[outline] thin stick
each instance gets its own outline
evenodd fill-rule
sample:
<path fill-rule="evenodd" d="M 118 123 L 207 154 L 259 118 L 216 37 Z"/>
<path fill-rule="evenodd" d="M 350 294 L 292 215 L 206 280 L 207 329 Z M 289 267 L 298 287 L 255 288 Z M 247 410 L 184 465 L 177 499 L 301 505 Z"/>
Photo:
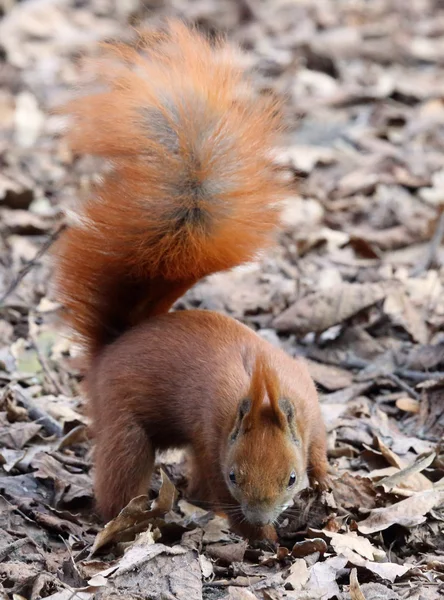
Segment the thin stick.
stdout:
<path fill-rule="evenodd" d="M 430 371 L 426 372 L 413 370 L 402 368 L 395 368 L 394 371 L 395 376 L 413 381 L 417 383 L 429 380 L 436 380 L 444 379 L 444 371 Z M 330 361 L 325 364 L 330 364 L 347 369 L 356 369 L 360 370 L 364 369 L 370 365 L 370 361 L 365 360 L 358 357 L 349 356 L 344 360 L 338 362 Z"/>
<path fill-rule="evenodd" d="M 394 373 L 388 375 L 389 379 L 390 379 L 399 387 L 405 391 L 414 399 L 418 401 L 421 399 L 421 395 L 415 391 L 412 387 L 402 380 L 399 376 Z"/>
<path fill-rule="evenodd" d="M 50 435 L 54 435 L 58 437 L 61 437 L 63 433 L 63 427 L 54 419 L 39 407 L 34 404 L 31 399 L 27 397 L 22 389 L 17 385 L 8 385 L 5 389 L 6 395 L 9 391 L 19 404 L 23 406 L 27 409 L 30 418 L 42 426 Z"/>
<path fill-rule="evenodd" d="M 0 306 L 3 304 L 10 294 L 14 291 L 24 278 L 32 269 L 36 265 L 40 258 L 44 255 L 66 227 L 66 224 L 62 224 L 58 229 L 51 234 L 38 251 L 33 259 L 32 259 L 25 264 L 7 288 L 3 295 L 0 298 Z"/>

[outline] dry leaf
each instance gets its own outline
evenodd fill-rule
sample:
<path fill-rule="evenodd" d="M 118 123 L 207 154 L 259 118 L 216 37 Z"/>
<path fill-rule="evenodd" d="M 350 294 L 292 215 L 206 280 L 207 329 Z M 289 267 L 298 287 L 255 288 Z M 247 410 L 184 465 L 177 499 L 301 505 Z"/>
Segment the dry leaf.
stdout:
<path fill-rule="evenodd" d="M 414 340 L 422 344 L 426 344 L 429 338 L 428 331 L 422 316 L 418 310 L 414 307 L 404 290 L 398 289 L 392 289 L 384 301 L 383 308 L 384 312 L 389 316 L 394 324 L 403 327 L 411 336 Z"/>
<path fill-rule="evenodd" d="M 393 583 L 397 578 L 405 575 L 411 568 L 409 565 L 401 565 L 391 562 L 378 562 L 365 559 L 361 556 L 349 548 L 343 548 L 341 556 L 346 557 L 351 564 L 368 570 L 377 575 L 382 579 L 389 581 Z"/>
<path fill-rule="evenodd" d="M 425 522 L 425 514 L 444 503 L 444 490 L 428 490 L 418 493 L 413 496 L 387 507 L 372 510 L 370 516 L 366 519 L 358 524 L 359 531 L 365 535 L 386 529 L 392 525 L 397 524 L 407 527 L 412 527 Z"/>
<path fill-rule="evenodd" d="M 0 426 L 0 446 L 17 450 L 21 449 L 35 437 L 41 430 L 41 426 L 36 423 L 9 423 Z"/>
<path fill-rule="evenodd" d="M 243 561 L 244 555 L 247 548 L 247 543 L 244 541 L 237 543 L 222 544 L 220 543 L 207 545 L 206 550 L 207 554 L 212 558 L 219 561 L 223 564 L 230 564 L 235 562 L 239 563 Z"/>
<path fill-rule="evenodd" d="M 410 397 L 406 396 L 396 400 L 396 405 L 398 409 L 415 414 L 419 413 L 420 407 L 420 403 L 416 400 L 415 400 Z"/>
<path fill-rule="evenodd" d="M 436 457 L 436 453 L 433 452 L 420 459 L 408 466 L 398 471 L 379 481 L 378 484 L 384 487 L 386 491 L 391 490 L 396 487 L 406 488 L 418 491 L 434 488 L 432 482 L 425 477 L 419 478 L 414 478 L 413 475 L 418 474 L 423 470 L 430 466 Z"/>
<path fill-rule="evenodd" d="M 91 499 L 93 495 L 91 487 L 91 479 L 85 474 L 72 473 L 65 469 L 61 463 L 52 456 L 44 452 L 39 452 L 32 461 L 32 466 L 36 468 L 35 477 L 52 481 L 56 492 L 56 504 L 61 502 L 66 503 L 81 499 Z"/>
<path fill-rule="evenodd" d="M 350 577 L 350 596 L 351 600 L 366 600 L 358 581 L 356 568 L 351 570 Z"/>
<path fill-rule="evenodd" d="M 158 543 L 154 543 L 154 539 L 150 531 L 145 531 L 139 537 L 128 549 L 124 555 L 118 562 L 108 569 L 95 575 L 88 583 L 92 586 L 103 585 L 104 580 L 110 580 L 119 589 L 143 592 L 144 595 L 154 600 L 162 600 L 167 592 L 179 600 L 200 600 L 202 596 L 202 574 L 199 561 L 196 555 L 193 551 L 178 545 L 171 547 Z"/>
<path fill-rule="evenodd" d="M 343 554 L 343 549 L 349 549 L 367 559 L 372 560 L 378 559 L 379 560 L 385 556 L 385 553 L 372 545 L 368 539 L 358 535 L 356 532 L 338 533 L 324 529 L 323 532 L 326 536 L 330 538 L 330 544 L 335 550 L 337 555 Z"/>
<path fill-rule="evenodd" d="M 387 295 L 389 287 L 383 283 L 373 284 L 350 284 L 344 283 L 331 289 L 327 292 L 317 292 L 309 294 L 294 304 L 275 319 L 273 325 L 278 331 L 295 333 L 302 335 L 311 332 L 322 332 L 335 325 L 339 324 L 355 315 L 359 312 L 377 303 Z"/>
<path fill-rule="evenodd" d="M 231 541 L 231 537 L 229 533 L 229 528 L 228 521 L 224 518 L 220 516 L 216 516 L 203 526 L 204 535 L 203 536 L 203 543 L 208 544 L 226 541 Z"/>
<path fill-rule="evenodd" d="M 307 582 L 309 578 L 309 572 L 306 561 L 301 558 L 297 558 L 293 564 L 290 568 L 289 574 L 285 580 L 285 584 L 289 586 L 296 591 L 301 590 Z"/>
<path fill-rule="evenodd" d="M 433 458 L 427 463 L 428 459 L 424 459 L 413 464 L 409 465 L 391 450 L 377 437 L 379 447 L 385 459 L 393 466 L 400 470 L 396 474 L 390 474 L 388 483 L 383 481 L 379 482 L 380 485 L 384 485 L 388 488 L 397 486 L 402 489 L 413 491 L 421 491 L 433 488 L 432 482 L 420 472 L 432 463 Z"/>
<path fill-rule="evenodd" d="M 149 527 L 152 522 L 162 517 L 172 509 L 177 493 L 175 488 L 164 471 L 161 470 L 162 483 L 158 498 L 152 504 L 151 508 L 148 509 L 148 496 L 140 496 L 135 498 L 121 511 L 117 517 L 105 525 L 104 529 L 98 534 L 91 549 L 90 556 L 94 555 L 99 549 L 106 545 L 132 537 L 137 533 Z"/>
<path fill-rule="evenodd" d="M 249 590 L 243 587 L 239 587 L 229 586 L 227 592 L 227 598 L 230 600 L 258 600 L 256 596 Z"/>
<path fill-rule="evenodd" d="M 343 369 L 333 366 L 323 364 L 306 359 L 305 362 L 314 381 L 329 391 L 334 391 L 351 386 L 353 379 L 352 373 Z"/>
<path fill-rule="evenodd" d="M 310 577 L 304 589 L 313 593 L 316 593 L 319 600 L 328 600 L 340 594 L 339 587 L 336 581 L 339 573 L 347 564 L 347 558 L 341 557 L 332 557 L 323 562 L 318 562 L 310 568 Z"/>
<path fill-rule="evenodd" d="M 293 557 L 301 558 L 312 554 L 318 552 L 321 554 L 325 553 L 327 549 L 327 545 L 325 541 L 321 538 L 315 538 L 309 539 L 300 542 L 296 542 L 293 547 L 291 553 Z"/>

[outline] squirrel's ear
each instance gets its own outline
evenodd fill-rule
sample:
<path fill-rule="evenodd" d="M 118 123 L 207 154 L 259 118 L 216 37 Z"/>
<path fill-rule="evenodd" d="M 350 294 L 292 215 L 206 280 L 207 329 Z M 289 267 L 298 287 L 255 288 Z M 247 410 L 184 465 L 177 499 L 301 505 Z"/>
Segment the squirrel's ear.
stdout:
<path fill-rule="evenodd" d="M 278 376 L 275 370 L 268 364 L 264 360 L 262 367 L 263 380 L 266 390 L 269 403 L 274 417 L 278 425 L 283 429 L 285 429 L 289 422 L 285 408 L 282 404 L 280 398 L 281 391 L 280 390 L 280 385 Z"/>
<path fill-rule="evenodd" d="M 249 398 L 245 398 L 240 402 L 234 427 L 230 435 L 230 441 L 233 442 L 236 440 L 239 434 L 242 426 L 244 428 L 244 417 L 250 413 L 251 407 L 251 401 Z"/>
<path fill-rule="evenodd" d="M 245 432 L 253 428 L 256 423 L 261 419 L 263 415 L 269 415 L 281 429 L 285 430 L 289 427 L 291 431 L 293 430 L 294 418 L 294 409 L 293 405 L 290 401 L 280 398 L 280 385 L 278 375 L 273 367 L 269 364 L 264 356 L 260 355 L 255 358 L 250 374 L 250 385 L 248 397 L 241 402 L 238 409 L 238 413 L 235 426 L 230 439 L 235 439 L 239 433 L 241 429 Z"/>
<path fill-rule="evenodd" d="M 292 437 L 297 441 L 295 414 L 294 404 L 289 399 L 281 397 L 281 389 L 278 374 L 271 366 L 264 362 L 262 368 L 263 379 L 273 416 L 276 422 L 282 430 L 290 430 Z"/>
<path fill-rule="evenodd" d="M 264 401 L 265 395 L 264 381 L 262 371 L 262 361 L 259 356 L 252 364 L 248 365 L 245 361 L 244 365 L 247 372 L 250 376 L 250 386 L 247 397 L 241 401 L 238 407 L 237 415 L 234 427 L 230 435 L 230 439 L 232 442 L 236 440 L 241 430 L 244 432 L 251 430 L 258 418 Z"/>
<path fill-rule="evenodd" d="M 250 403 L 250 409 L 244 420 L 244 425 L 246 429 L 251 428 L 258 419 L 265 399 L 264 372 L 264 362 L 262 356 L 259 355 L 254 362 L 252 370 L 249 393 Z"/>

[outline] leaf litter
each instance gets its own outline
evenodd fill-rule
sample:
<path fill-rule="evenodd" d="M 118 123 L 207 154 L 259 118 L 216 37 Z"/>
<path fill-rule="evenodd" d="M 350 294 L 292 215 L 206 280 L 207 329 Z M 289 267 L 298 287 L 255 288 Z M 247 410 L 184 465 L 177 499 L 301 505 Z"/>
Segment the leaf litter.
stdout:
<path fill-rule="evenodd" d="M 434 600 L 444 593 L 444 121 L 443 4 L 437 0 L 404 3 L 393 0 L 268 0 L 261 3 L 249 0 L 167 0 L 148 4 L 136 1 L 12 0 L 0 4 L 0 157 L 0 249 L 0 599 L 223 598 L 239 600 L 399 599 Z M 222 30 L 243 47 L 260 92 L 284 94 L 287 133 L 274 158 L 294 188 L 286 203 L 279 245 L 254 265 L 208 278 L 177 302 L 177 308 L 222 310 L 239 319 L 291 354 L 304 356 L 318 387 L 328 431 L 332 492 L 303 491 L 280 520 L 278 549 L 263 544 L 252 547 L 230 532 L 225 517 L 188 503 L 181 493 L 187 480 L 182 452 L 159 457 L 150 495 L 134 499 L 117 518 L 104 526 L 95 513 L 92 492 L 92 462 L 85 403 L 80 391 L 81 367 L 76 350 L 57 328 L 58 307 L 51 298 L 49 248 L 63 226 L 62 209 L 74 201 L 96 174 L 93 161 L 74 158 L 59 138 L 63 124 L 51 111 L 83 77 L 77 56 L 92 53 L 98 40 L 125 36 L 131 25 L 157 20 L 168 13 L 184 17 L 210 32 Z"/>

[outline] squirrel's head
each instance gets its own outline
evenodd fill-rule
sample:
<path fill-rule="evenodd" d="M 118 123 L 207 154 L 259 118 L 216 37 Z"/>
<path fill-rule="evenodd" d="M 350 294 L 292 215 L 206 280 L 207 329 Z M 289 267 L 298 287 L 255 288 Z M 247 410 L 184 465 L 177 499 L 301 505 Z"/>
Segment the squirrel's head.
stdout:
<path fill-rule="evenodd" d="M 254 366 L 248 397 L 240 402 L 234 426 L 229 435 L 227 457 L 224 476 L 231 495 L 239 502 L 245 519 L 253 525 L 262 526 L 271 523 L 288 507 L 297 491 L 301 489 L 306 470 L 306 461 L 296 421 L 295 407 L 291 399 L 281 396 L 279 380 L 275 371 L 267 364 L 265 359 L 259 358 Z"/>

